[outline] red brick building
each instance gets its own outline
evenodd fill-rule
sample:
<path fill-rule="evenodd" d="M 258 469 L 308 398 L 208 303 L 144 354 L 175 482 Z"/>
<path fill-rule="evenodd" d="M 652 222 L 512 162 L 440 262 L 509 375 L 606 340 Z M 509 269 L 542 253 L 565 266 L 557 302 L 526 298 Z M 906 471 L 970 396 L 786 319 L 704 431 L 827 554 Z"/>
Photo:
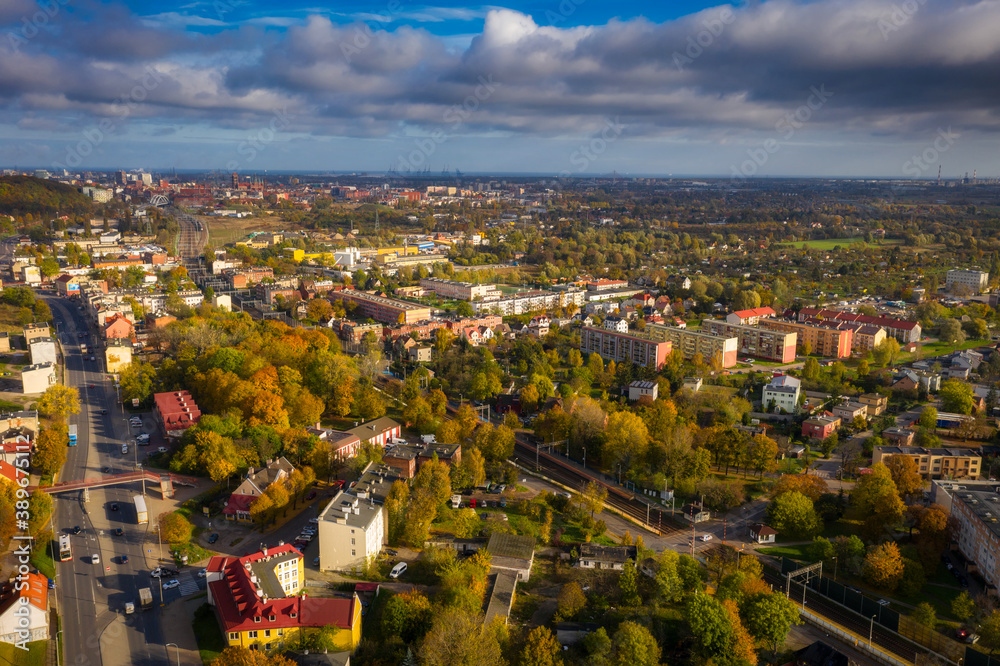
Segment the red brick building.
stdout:
<path fill-rule="evenodd" d="M 171 437 L 177 437 L 181 435 L 189 428 L 197 424 L 201 414 L 200 410 L 191 395 L 186 391 L 179 391 L 175 392 L 159 393 L 154 395 L 154 416 L 166 436 Z"/>

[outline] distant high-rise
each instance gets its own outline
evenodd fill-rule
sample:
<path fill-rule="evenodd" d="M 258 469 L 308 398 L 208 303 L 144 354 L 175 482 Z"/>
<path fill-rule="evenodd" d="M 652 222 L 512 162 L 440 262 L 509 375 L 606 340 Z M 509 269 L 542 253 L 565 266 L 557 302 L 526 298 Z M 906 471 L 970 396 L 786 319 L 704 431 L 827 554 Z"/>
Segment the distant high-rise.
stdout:
<path fill-rule="evenodd" d="M 122 170 L 117 172 L 115 176 L 115 180 L 116 184 L 121 185 L 125 185 L 127 182 L 127 176 L 126 171 Z"/>
<path fill-rule="evenodd" d="M 239 177 L 237 173 L 233 171 L 232 176 L 232 185 L 233 189 L 239 189 Z"/>

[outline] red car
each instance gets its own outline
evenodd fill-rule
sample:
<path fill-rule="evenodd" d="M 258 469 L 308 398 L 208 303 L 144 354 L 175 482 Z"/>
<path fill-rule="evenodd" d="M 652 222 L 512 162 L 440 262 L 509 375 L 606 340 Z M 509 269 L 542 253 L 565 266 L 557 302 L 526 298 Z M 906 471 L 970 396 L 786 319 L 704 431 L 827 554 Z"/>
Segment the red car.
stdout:
<path fill-rule="evenodd" d="M 963 628 L 956 628 L 955 633 L 956 639 L 963 640 L 967 637 L 969 633 L 967 629 Z"/>
<path fill-rule="evenodd" d="M 313 491 L 308 494 L 306 498 L 307 500 L 311 500 L 315 498 L 317 494 L 315 491 Z"/>

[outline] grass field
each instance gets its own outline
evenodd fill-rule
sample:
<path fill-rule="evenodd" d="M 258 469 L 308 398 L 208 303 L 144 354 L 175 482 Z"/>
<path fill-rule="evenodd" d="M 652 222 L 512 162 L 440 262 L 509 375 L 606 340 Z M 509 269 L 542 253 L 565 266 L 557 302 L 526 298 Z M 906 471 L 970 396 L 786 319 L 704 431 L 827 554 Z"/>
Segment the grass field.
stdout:
<path fill-rule="evenodd" d="M 797 560 L 808 561 L 813 561 L 808 552 L 812 544 L 803 544 L 799 545 L 779 546 L 758 548 L 758 552 L 775 557 L 786 557 Z"/>
<path fill-rule="evenodd" d="M 289 225 L 277 217 L 249 218 L 240 219 L 220 217 L 195 216 L 205 224 L 209 234 L 209 244 L 217 248 L 244 238 L 247 234 L 253 231 L 275 231 L 283 229 Z"/>
<path fill-rule="evenodd" d="M 825 239 L 818 240 L 800 241 L 793 243 L 780 244 L 782 247 L 799 248 L 805 246 L 810 249 L 815 249 L 827 251 L 831 251 L 838 246 L 845 248 L 856 243 L 863 243 L 865 238 L 859 237 L 851 237 L 849 238 Z M 883 246 L 900 244 L 902 241 L 898 239 L 885 239 L 887 240 L 875 241 L 873 245 Z"/>
<path fill-rule="evenodd" d="M 46 666 L 46 651 L 47 641 L 35 641 L 27 644 L 28 650 L 26 651 L 19 649 L 15 645 L 10 643 L 0 642 L 0 664 L 15 666 Z"/>
<path fill-rule="evenodd" d="M 30 559 L 30 563 L 39 570 L 39 572 L 51 579 L 55 579 L 55 566 L 51 556 L 53 545 L 52 541 L 45 548 L 33 550 Z"/>

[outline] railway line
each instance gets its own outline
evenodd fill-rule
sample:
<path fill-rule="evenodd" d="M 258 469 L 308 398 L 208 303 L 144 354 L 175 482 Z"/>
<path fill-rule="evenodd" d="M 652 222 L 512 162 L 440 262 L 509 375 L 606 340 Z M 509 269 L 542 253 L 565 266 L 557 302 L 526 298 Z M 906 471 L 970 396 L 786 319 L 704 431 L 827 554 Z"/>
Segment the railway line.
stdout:
<path fill-rule="evenodd" d="M 568 463 L 558 457 L 536 449 L 534 445 L 518 437 L 512 459 L 527 469 L 534 470 L 537 462 L 537 471 L 542 472 L 551 479 L 578 492 L 582 492 L 585 486 L 592 481 L 604 487 L 608 493 L 606 501 L 607 505 L 653 532 L 662 535 L 672 534 L 685 529 L 670 514 L 641 499 L 634 493 L 624 490 L 615 484 L 609 484 L 598 476 Z"/>
<path fill-rule="evenodd" d="M 799 606 L 804 602 L 807 607 L 862 637 L 870 634 L 872 643 L 897 656 L 912 663 L 918 654 L 917 649 L 906 639 L 876 623 L 872 623 L 871 618 L 865 619 L 824 596 L 807 587 L 803 598 L 803 585 L 792 581 L 788 597 Z M 784 577 L 770 566 L 765 565 L 763 569 L 763 579 L 777 591 L 784 591 L 786 584 Z"/>

